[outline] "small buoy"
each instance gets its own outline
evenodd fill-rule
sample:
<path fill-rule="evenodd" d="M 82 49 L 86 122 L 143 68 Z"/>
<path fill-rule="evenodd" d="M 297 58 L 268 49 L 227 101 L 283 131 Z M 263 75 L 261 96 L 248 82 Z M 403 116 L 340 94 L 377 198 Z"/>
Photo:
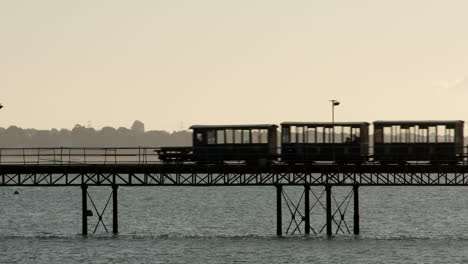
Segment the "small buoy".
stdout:
<path fill-rule="evenodd" d="M 86 214 L 88 217 L 93 216 L 93 211 L 89 209 L 86 211 Z"/>
<path fill-rule="evenodd" d="M 17 195 L 20 193 L 17 191 L 15 191 L 14 194 Z"/>

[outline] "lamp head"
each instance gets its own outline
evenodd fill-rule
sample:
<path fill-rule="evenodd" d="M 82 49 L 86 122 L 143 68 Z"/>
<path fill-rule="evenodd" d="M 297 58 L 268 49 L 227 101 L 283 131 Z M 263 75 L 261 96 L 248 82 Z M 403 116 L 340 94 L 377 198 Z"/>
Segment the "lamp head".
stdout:
<path fill-rule="evenodd" d="M 329 101 L 333 103 L 332 104 L 333 106 L 337 106 L 340 105 L 340 102 L 337 100 L 332 99 L 332 100 Z"/>

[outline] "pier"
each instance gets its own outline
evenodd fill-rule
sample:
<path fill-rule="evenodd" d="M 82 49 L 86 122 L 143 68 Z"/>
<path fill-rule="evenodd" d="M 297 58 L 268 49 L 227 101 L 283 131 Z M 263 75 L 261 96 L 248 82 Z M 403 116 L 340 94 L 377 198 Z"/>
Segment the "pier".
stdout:
<path fill-rule="evenodd" d="M 88 235 L 88 218 L 92 208 L 102 224 L 102 212 L 97 211 L 95 204 L 88 192 L 88 187 L 99 186 L 112 192 L 105 207 L 112 203 L 112 233 L 118 234 L 118 187 L 159 187 L 182 186 L 192 187 L 203 186 L 230 186 L 234 187 L 251 186 L 263 186 L 272 188 L 272 199 L 276 199 L 276 234 L 280 236 L 286 234 L 313 234 L 325 233 L 330 236 L 340 233 L 360 234 L 359 188 L 363 186 L 468 186 L 468 164 L 463 162 L 453 165 L 437 165 L 425 163 L 412 163 L 404 165 L 382 165 L 378 164 L 348 165 L 327 164 L 297 165 L 274 164 L 266 166 L 254 166 L 242 164 L 202 164 L 186 163 L 164 164 L 157 160 L 154 148 L 26 148 L 16 149 L 0 149 L 0 187 L 80 187 L 82 192 L 82 235 Z M 311 226 L 311 210 L 318 207 L 322 209 L 327 222 L 322 226 Z M 352 207 L 352 228 L 348 225 L 346 216 L 348 207 Z M 336 187 L 343 187 L 340 191 L 346 190 L 341 201 L 337 201 Z M 295 197 L 300 196 L 299 200 L 291 199 L 289 186 L 294 187 Z"/>

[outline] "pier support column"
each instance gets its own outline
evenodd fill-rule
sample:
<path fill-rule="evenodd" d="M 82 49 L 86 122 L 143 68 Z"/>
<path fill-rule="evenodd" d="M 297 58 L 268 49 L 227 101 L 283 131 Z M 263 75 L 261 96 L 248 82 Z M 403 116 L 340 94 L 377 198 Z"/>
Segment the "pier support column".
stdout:
<path fill-rule="evenodd" d="M 304 188 L 305 197 L 304 204 L 304 210 L 305 233 L 306 235 L 310 234 L 310 185 L 305 185 Z"/>
<path fill-rule="evenodd" d="M 281 185 L 277 185 L 276 187 L 277 203 L 277 236 L 281 236 L 282 234 L 282 187 Z"/>
<path fill-rule="evenodd" d="M 359 206 L 359 185 L 355 185 L 353 186 L 354 204 L 354 234 L 357 235 L 360 233 L 360 225 Z"/>
<path fill-rule="evenodd" d="M 87 185 L 83 185 L 81 186 L 82 192 L 82 235 L 87 235 L 88 233 L 88 223 L 87 219 L 88 215 L 87 204 L 87 191 L 88 187 Z"/>
<path fill-rule="evenodd" d="M 112 190 L 113 200 L 112 205 L 113 203 L 113 233 L 116 234 L 118 233 L 118 185 L 112 185 Z"/>
<path fill-rule="evenodd" d="M 326 194 L 326 231 L 328 236 L 331 236 L 332 234 L 332 210 L 331 205 L 332 207 L 331 198 L 331 185 L 327 184 L 326 186 L 325 184 Z"/>

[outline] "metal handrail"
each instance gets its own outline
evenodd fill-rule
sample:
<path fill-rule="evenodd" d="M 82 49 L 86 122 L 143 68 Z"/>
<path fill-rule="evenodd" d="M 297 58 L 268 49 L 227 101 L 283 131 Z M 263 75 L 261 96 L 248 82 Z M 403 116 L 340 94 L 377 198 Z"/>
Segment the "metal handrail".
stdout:
<path fill-rule="evenodd" d="M 31 147 L 21 148 L 8 148 L 0 148 L 0 165 L 14 164 L 33 165 L 54 165 L 58 166 L 84 164 L 137 164 L 160 163 L 157 151 L 161 148 L 151 147 L 83 147 L 65 147 L 47 148 L 41 147 L 35 148 Z"/>

